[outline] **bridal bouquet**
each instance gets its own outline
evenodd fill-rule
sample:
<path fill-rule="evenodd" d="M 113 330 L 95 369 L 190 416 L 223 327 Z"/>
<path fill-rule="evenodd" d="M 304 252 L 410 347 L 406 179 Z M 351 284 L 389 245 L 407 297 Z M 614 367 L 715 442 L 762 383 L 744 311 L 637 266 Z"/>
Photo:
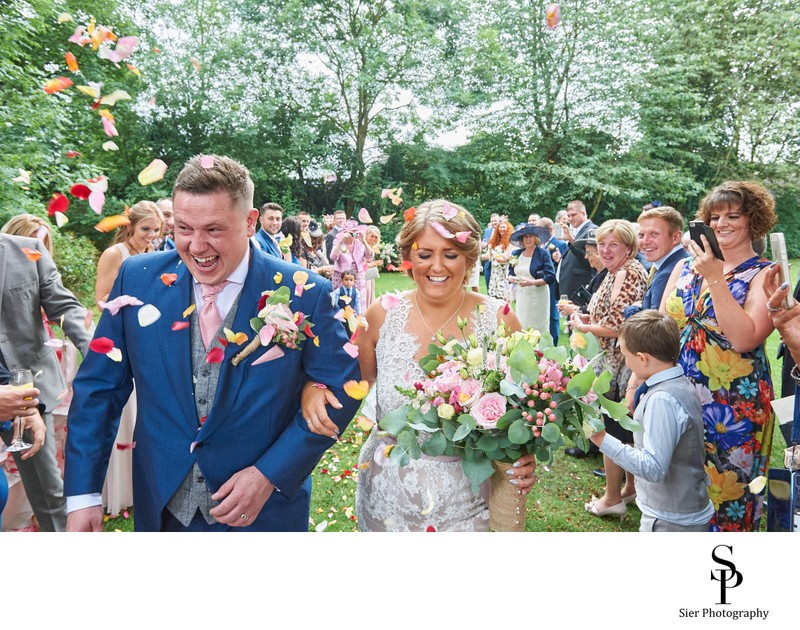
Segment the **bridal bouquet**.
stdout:
<path fill-rule="evenodd" d="M 588 450 L 587 435 L 603 428 L 603 412 L 620 421 L 625 427 L 636 429 L 624 404 L 611 401 L 602 395 L 608 391 L 612 375 L 607 369 L 596 377 L 594 365 L 600 353 L 596 339 L 590 335 L 580 335 L 570 347 L 556 346 L 532 330 L 511 333 L 501 324 L 498 330 L 482 339 L 464 333 L 468 321 L 458 319 L 463 338 L 446 341 L 441 335 L 428 348 L 428 354 L 419 361 L 426 376 L 408 388 L 396 387 L 409 402 L 379 420 L 379 427 L 397 439 L 389 454 L 390 461 L 401 466 L 420 456 L 458 455 L 476 493 L 481 483 L 493 476 L 498 463 L 510 464 L 526 453 L 533 453 L 539 461 L 552 461 L 554 451 L 564 445 L 566 437 Z"/>

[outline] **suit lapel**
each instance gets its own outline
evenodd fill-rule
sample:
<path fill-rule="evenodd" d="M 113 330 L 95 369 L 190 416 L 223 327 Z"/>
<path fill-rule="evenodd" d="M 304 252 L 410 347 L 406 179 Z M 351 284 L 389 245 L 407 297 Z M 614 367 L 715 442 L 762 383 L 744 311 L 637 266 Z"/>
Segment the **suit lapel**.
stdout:
<path fill-rule="evenodd" d="M 193 394 L 191 355 L 191 333 L 190 328 L 172 331 L 172 322 L 189 321 L 189 316 L 184 317 L 185 310 L 195 303 L 192 293 L 192 277 L 184 264 L 179 263 L 175 271 L 179 278 L 169 287 L 158 286 L 157 291 L 164 293 L 164 297 L 158 300 L 157 306 L 161 312 L 161 318 L 167 325 L 158 326 L 159 334 L 159 347 L 169 349 L 169 353 L 160 353 L 168 362 L 164 366 L 168 382 L 168 390 L 173 392 L 187 418 L 196 418 L 196 410 L 193 404 Z"/>

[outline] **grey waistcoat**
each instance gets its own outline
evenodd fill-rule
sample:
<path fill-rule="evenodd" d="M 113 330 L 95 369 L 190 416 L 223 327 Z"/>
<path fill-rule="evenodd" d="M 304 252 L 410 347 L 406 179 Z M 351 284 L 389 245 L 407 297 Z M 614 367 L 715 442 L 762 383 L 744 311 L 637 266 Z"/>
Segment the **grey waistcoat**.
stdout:
<path fill-rule="evenodd" d="M 670 393 L 688 414 L 689 421 L 686 429 L 675 448 L 665 477 L 662 482 L 655 483 L 649 482 L 639 477 L 636 478 L 636 489 L 639 500 L 645 505 L 650 506 L 653 510 L 686 514 L 703 511 L 708 506 L 707 475 L 704 468 L 705 458 L 704 426 L 701 403 L 693 385 L 685 377 L 679 376 L 654 385 L 643 395 L 635 411 L 634 419 L 641 422 L 647 406 L 647 400 L 654 393 L 660 391 Z M 643 445 L 643 431 L 633 433 L 635 447 L 641 449 Z"/>
<path fill-rule="evenodd" d="M 200 420 L 208 415 L 213 405 L 222 363 L 207 363 L 205 359 L 208 352 L 203 343 L 196 309 L 191 318 L 191 331 L 192 365 L 195 403 L 199 428 Z M 216 521 L 209 511 L 219 503 L 211 499 L 212 492 L 205 483 L 205 478 L 196 462 L 166 506 L 170 513 L 185 527 L 189 526 L 198 509 L 207 523 L 212 525 Z M 221 346 L 217 337 L 221 336 L 223 327 L 232 328 L 239 300 L 238 296 L 224 319 L 210 348 Z"/>

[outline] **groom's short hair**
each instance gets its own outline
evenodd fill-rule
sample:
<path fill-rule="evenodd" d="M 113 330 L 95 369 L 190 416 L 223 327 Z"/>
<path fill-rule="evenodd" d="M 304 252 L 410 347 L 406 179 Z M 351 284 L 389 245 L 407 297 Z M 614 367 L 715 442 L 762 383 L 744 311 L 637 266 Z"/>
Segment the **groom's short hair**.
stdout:
<path fill-rule="evenodd" d="M 186 163 L 176 179 L 173 189 L 173 198 L 179 191 L 194 195 L 205 195 L 221 192 L 227 192 L 234 203 L 245 211 L 253 209 L 254 185 L 249 172 L 245 166 L 230 157 L 213 155 L 198 155 L 193 157 Z"/>

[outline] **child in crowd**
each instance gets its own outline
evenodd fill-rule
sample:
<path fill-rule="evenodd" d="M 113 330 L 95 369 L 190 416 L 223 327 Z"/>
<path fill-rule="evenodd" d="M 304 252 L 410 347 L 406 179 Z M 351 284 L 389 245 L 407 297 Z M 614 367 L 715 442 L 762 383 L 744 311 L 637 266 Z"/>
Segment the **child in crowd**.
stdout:
<path fill-rule="evenodd" d="M 621 467 L 635 475 L 637 504 L 642 513 L 640 532 L 706 532 L 714 509 L 707 490 L 708 477 L 704 467 L 705 455 L 704 428 L 701 403 L 694 387 L 683 374 L 682 368 L 676 364 L 680 348 L 680 334 L 674 319 L 656 310 L 645 310 L 627 319 L 619 329 L 620 346 L 627 365 L 642 384 L 636 389 L 634 419 L 643 424 L 643 431 L 634 431 L 634 447 L 628 446 L 602 431 L 588 438 L 606 455 Z M 626 509 L 625 502 L 606 509 L 607 514 L 624 516 Z"/>
<path fill-rule="evenodd" d="M 359 292 L 355 285 L 355 274 L 351 272 L 346 271 L 341 274 L 342 285 L 334 290 L 334 306 L 338 309 L 345 309 L 349 305 L 356 314 L 361 314 L 361 304 Z M 345 320 L 345 328 L 350 336 L 356 331 L 350 330 L 349 324 Z"/>

